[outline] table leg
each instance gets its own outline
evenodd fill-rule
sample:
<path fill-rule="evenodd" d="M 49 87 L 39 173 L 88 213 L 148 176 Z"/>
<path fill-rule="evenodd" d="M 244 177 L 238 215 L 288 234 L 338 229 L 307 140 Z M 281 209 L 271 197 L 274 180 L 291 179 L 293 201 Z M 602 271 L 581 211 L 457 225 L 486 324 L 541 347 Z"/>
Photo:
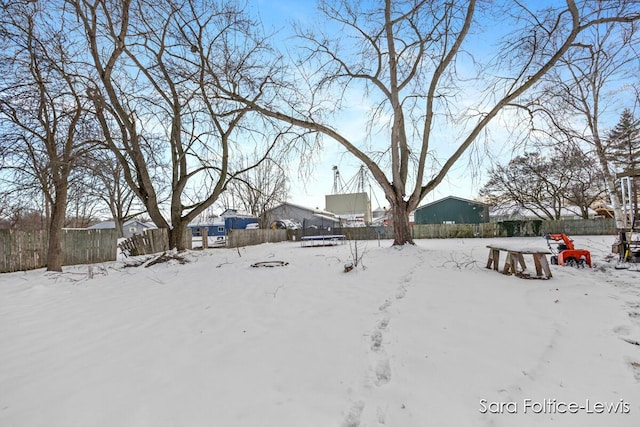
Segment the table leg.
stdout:
<path fill-rule="evenodd" d="M 485 268 L 492 268 L 492 265 L 495 271 L 499 271 L 499 263 L 500 251 L 495 249 L 490 249 L 489 255 L 488 258 L 487 267 Z"/>
<path fill-rule="evenodd" d="M 540 254 L 540 258 L 539 260 L 542 268 L 547 277 L 547 278 L 551 278 L 552 274 L 545 254 Z"/>
<path fill-rule="evenodd" d="M 516 258 L 515 254 L 511 252 L 507 252 L 507 255 L 502 273 L 506 275 L 515 274 L 516 274 L 517 270 L 516 269 Z"/>
<path fill-rule="evenodd" d="M 542 270 L 540 258 L 541 256 L 544 257 L 544 255 L 540 254 L 533 254 L 534 264 L 535 264 L 536 274 L 538 277 L 542 276 Z"/>

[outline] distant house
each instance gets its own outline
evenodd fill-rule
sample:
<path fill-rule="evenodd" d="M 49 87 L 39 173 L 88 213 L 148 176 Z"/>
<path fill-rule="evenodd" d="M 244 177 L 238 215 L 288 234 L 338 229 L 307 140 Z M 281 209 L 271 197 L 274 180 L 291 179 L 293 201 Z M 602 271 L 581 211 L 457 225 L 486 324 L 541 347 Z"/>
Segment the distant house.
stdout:
<path fill-rule="evenodd" d="M 340 219 L 333 213 L 323 210 L 305 207 L 287 202 L 284 202 L 277 206 L 266 211 L 264 221 L 268 225 L 279 220 L 291 220 L 300 224 L 305 228 L 313 228 L 328 229 L 340 226 Z"/>
<path fill-rule="evenodd" d="M 131 237 L 135 234 L 140 235 L 142 234 L 144 230 L 158 228 L 152 223 L 147 223 L 134 219 L 131 220 L 127 221 L 123 224 L 123 233 L 125 238 Z M 88 229 L 115 229 L 116 227 L 114 221 L 103 221 L 88 227 Z"/>
<path fill-rule="evenodd" d="M 258 223 L 258 218 L 252 215 L 243 214 L 234 209 L 226 209 L 220 216 L 203 221 L 197 220 L 192 222 L 187 227 L 191 229 L 193 237 L 198 237 L 202 236 L 205 228 L 207 229 L 207 236 L 226 236 L 229 229 L 245 229 L 249 224 Z"/>
<path fill-rule="evenodd" d="M 414 215 L 415 224 L 477 224 L 489 222 L 489 206 L 483 203 L 453 196 L 449 196 L 444 198 L 422 206 L 417 208 Z"/>

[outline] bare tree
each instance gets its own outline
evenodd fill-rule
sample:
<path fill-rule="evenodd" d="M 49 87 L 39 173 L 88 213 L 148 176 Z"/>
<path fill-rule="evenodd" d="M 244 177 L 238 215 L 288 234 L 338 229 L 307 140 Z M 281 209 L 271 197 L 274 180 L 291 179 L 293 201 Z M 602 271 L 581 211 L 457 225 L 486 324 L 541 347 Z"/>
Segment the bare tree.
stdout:
<path fill-rule="evenodd" d="M 479 193 L 486 198 L 489 204 L 498 207 L 506 207 L 517 206 L 528 210 L 541 219 L 555 220 L 560 218 L 564 202 L 562 185 L 565 184 L 553 178 L 550 173 L 554 168 L 546 159 L 538 153 L 527 153 L 513 159 L 506 165 L 497 165 L 489 170 L 489 179 Z"/>
<path fill-rule="evenodd" d="M 92 190 L 93 184 L 93 178 L 84 167 L 76 167 L 70 177 L 67 202 L 67 210 L 64 227 L 69 228 L 86 228 L 96 221 L 101 209 L 101 200 L 95 196 Z"/>
<path fill-rule="evenodd" d="M 584 150 L 594 152 L 598 161 L 598 167 L 605 183 L 618 228 L 624 228 L 624 220 L 617 188 L 614 165 L 611 161 L 606 134 L 606 117 L 609 109 L 616 106 L 613 103 L 624 97 L 624 80 L 631 84 L 640 61 L 633 48 L 638 41 L 636 23 L 621 27 L 609 21 L 599 25 L 589 27 L 576 42 L 574 47 L 560 60 L 559 67 L 545 77 L 545 91 L 535 103 L 535 111 L 546 123 L 545 128 L 553 132 L 560 132 L 575 141 L 580 141 Z M 602 20 L 603 12 L 598 11 L 597 18 Z"/>
<path fill-rule="evenodd" d="M 501 28 L 515 28 L 512 36 L 496 55 L 486 51 L 491 44 L 481 26 L 484 18 L 499 23 L 495 16 L 489 16 L 490 4 L 478 6 L 476 0 L 466 1 L 386 0 L 382 2 L 319 1 L 320 9 L 328 21 L 315 26 L 318 30 L 300 31 L 305 54 L 290 86 L 274 85 L 271 89 L 279 98 L 256 99 L 240 90 L 227 91 L 230 95 L 265 115 L 323 135 L 336 141 L 365 165 L 383 190 L 392 210 L 396 245 L 412 243 L 408 216 L 424 197 L 436 188 L 496 117 L 506 108 L 513 105 L 564 57 L 574 48 L 580 34 L 596 26 L 632 22 L 639 18 L 637 5 L 624 1 L 594 2 L 567 0 L 565 4 L 534 11 L 519 2 L 506 2 L 499 18 Z M 358 97 L 371 106 L 361 126 L 369 135 L 364 141 L 352 137 L 347 129 L 340 129 L 337 118 L 345 112 L 348 97 Z M 469 70 L 485 58 L 499 58 L 499 63 L 487 64 L 476 78 Z M 437 140 L 450 128 L 449 145 Z M 470 51 L 481 48 L 482 53 L 474 58 Z"/>
<path fill-rule="evenodd" d="M 233 4 L 204 0 L 184 0 L 158 3 L 141 0 L 114 2 L 103 0 L 68 0 L 83 27 L 92 62 L 101 81 L 90 92 L 108 144 L 117 157 L 127 182 L 144 205 L 153 222 L 159 227 L 169 228 L 170 245 L 181 249 L 185 247 L 184 237 L 187 224 L 214 203 L 226 188 L 230 180 L 245 173 L 267 159 L 280 143 L 279 137 L 266 145 L 264 135 L 272 126 L 241 104 L 220 92 L 220 87 L 259 87 L 271 73 L 272 61 L 266 54 L 268 49 L 260 35 L 256 33 L 257 25 L 246 18 L 242 10 Z M 254 163 L 232 170 L 233 160 L 243 153 L 256 151 Z M 155 175 L 164 175 L 167 186 L 160 189 Z"/>
<path fill-rule="evenodd" d="M 287 161 L 283 159 L 269 159 L 261 163 L 259 167 L 250 170 L 229 183 L 226 194 L 223 196 L 228 199 L 226 203 L 226 207 L 232 208 L 239 208 L 247 212 L 260 218 L 264 216 L 265 212 L 287 199 L 288 190 L 287 192 L 288 181 L 286 173 L 282 166 Z M 256 161 L 250 158 L 244 164 L 250 164 Z"/>
<path fill-rule="evenodd" d="M 119 237 L 124 237 L 124 223 L 133 218 L 142 214 L 144 210 L 134 192 L 129 186 L 124 178 L 123 170 L 115 156 L 108 148 L 95 149 L 88 157 L 85 166 L 85 174 L 87 178 L 86 187 L 95 201 L 100 201 L 102 206 L 114 221 L 115 228 Z"/>
<path fill-rule="evenodd" d="M 77 161 L 91 148 L 90 121 L 87 116 L 87 101 L 83 94 L 81 77 L 84 73 L 77 68 L 71 60 L 76 54 L 73 44 L 67 37 L 63 21 L 48 10 L 37 5 L 6 1 L 2 6 L 2 51 L 0 55 L 0 121 L 3 134 L 0 139 L 5 146 L 5 167 L 11 171 L 18 187 L 24 186 L 26 190 L 33 185 L 44 195 L 48 233 L 47 269 L 51 271 L 62 271 L 61 233 L 65 222 L 70 177 Z"/>
<path fill-rule="evenodd" d="M 594 157 L 593 153 L 585 153 L 578 147 L 574 146 L 570 146 L 558 151 L 557 159 L 554 163 L 556 168 L 566 168 L 569 172 L 569 180 L 564 191 L 564 196 L 568 205 L 577 209 L 576 214 L 580 215 L 584 220 L 589 218 L 589 210 L 595 207 L 606 199 L 608 193 L 603 175 L 598 165 L 598 159 Z"/>

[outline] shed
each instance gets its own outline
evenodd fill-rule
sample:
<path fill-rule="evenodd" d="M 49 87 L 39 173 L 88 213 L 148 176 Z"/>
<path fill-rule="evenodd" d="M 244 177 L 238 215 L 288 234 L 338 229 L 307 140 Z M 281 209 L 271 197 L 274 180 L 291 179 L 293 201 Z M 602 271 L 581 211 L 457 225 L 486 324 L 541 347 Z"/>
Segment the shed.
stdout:
<path fill-rule="evenodd" d="M 453 196 L 449 196 L 444 198 L 422 206 L 417 208 L 415 212 L 415 224 L 477 224 L 489 222 L 489 207 L 487 204 Z"/>

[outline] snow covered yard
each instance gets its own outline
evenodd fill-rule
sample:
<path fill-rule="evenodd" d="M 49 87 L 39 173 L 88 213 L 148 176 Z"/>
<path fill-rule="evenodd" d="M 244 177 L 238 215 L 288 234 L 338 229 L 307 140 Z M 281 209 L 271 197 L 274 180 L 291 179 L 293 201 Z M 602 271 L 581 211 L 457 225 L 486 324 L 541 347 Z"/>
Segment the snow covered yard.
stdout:
<path fill-rule="evenodd" d="M 594 270 L 552 266 L 552 280 L 526 280 L 486 270 L 487 244 L 508 242 L 546 249 L 543 238 L 505 239 L 420 240 L 415 247 L 391 248 L 390 241 L 357 243 L 364 266 L 344 274 L 344 264 L 351 262 L 353 245 L 302 248 L 296 241 L 234 249 L 218 249 L 188 253 L 189 264 L 173 262 L 125 269 L 121 261 L 96 267 L 90 279 L 87 266 L 69 267 L 61 275 L 37 271 L 0 275 L 0 427 L 136 426 L 296 426 L 604 426 L 640 426 L 640 345 L 640 294 L 640 273 L 617 269 L 604 261 L 614 237 L 575 237 L 576 247 L 592 250 Z M 263 261 L 287 261 L 286 267 L 252 268 L 251 264 Z"/>

